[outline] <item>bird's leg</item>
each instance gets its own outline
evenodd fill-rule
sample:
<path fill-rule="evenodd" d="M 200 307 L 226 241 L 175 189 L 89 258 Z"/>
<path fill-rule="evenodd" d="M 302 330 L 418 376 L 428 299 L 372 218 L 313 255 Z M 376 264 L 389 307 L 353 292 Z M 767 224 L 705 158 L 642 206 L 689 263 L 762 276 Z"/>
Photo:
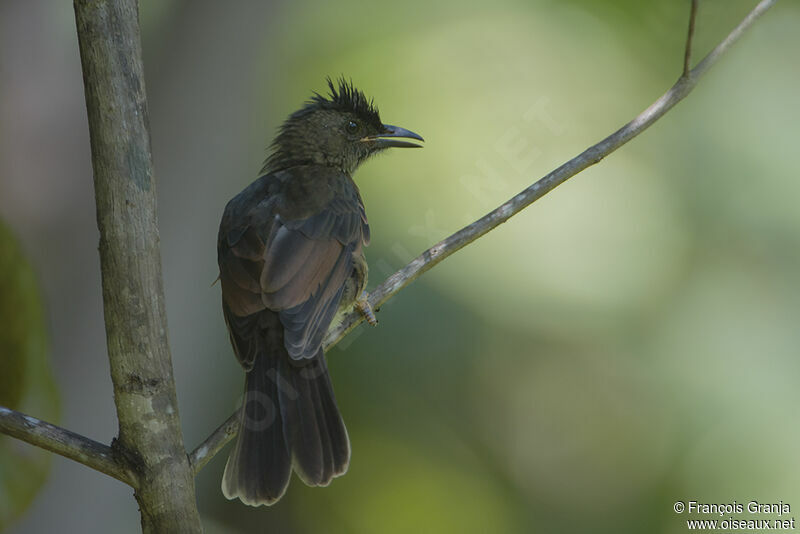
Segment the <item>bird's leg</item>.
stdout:
<path fill-rule="evenodd" d="M 363 291 L 360 297 L 357 299 L 355 304 L 357 309 L 361 312 L 367 322 L 372 326 L 376 326 L 378 323 L 373 310 L 368 300 L 368 293 L 365 291 Z"/>

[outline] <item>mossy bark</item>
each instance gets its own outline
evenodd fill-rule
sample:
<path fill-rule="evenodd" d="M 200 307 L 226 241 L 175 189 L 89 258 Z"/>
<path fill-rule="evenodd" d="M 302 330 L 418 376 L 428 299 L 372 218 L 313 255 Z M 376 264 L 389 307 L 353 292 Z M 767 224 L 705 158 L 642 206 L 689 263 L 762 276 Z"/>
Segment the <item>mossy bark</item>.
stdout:
<path fill-rule="evenodd" d="M 148 115 L 142 64 L 137 0 L 75 0 L 74 4 L 82 65 L 93 163 L 107 344 L 119 424 L 119 436 L 114 445 L 136 473 L 135 495 L 139 504 L 144 532 L 200 532 L 201 526 L 196 506 L 193 475 L 182 438 L 167 334 Z"/>

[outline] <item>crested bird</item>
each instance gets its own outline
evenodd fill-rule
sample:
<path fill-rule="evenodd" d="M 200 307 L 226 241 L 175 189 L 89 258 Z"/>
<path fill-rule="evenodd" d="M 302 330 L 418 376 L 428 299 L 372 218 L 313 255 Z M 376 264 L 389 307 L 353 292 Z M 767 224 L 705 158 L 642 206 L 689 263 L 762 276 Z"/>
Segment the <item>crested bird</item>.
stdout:
<path fill-rule="evenodd" d="M 226 465 L 222 481 L 223 495 L 253 506 L 274 504 L 285 493 L 293 470 L 308 486 L 325 486 L 348 470 L 351 450 L 347 431 L 337 406 L 322 347 L 323 337 L 337 314 L 358 306 L 370 322 L 375 322 L 366 297 L 367 265 L 363 250 L 371 238 L 364 204 L 352 176 L 359 165 L 371 156 L 391 147 L 420 147 L 421 136 L 403 128 L 382 123 L 376 106 L 349 81 L 328 79 L 329 95 L 314 94 L 299 110 L 291 114 L 280 128 L 259 177 L 226 204 L 219 230 L 218 253 L 223 313 L 235 355 L 247 374 L 239 433 Z"/>

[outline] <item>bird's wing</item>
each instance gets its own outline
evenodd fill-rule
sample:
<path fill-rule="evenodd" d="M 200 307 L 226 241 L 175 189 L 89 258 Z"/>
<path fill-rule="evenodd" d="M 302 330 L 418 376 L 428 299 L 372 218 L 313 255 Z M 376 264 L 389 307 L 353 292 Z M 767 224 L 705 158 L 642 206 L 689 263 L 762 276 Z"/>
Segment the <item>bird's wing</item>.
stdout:
<path fill-rule="evenodd" d="M 312 189 L 273 186 L 274 192 L 255 190 L 244 196 L 262 195 L 259 202 L 250 201 L 225 210 L 244 211 L 243 216 L 223 217 L 218 248 L 223 297 L 230 312 L 225 319 L 247 330 L 257 326 L 249 316 L 266 309 L 278 312 L 284 331 L 284 345 L 293 359 L 313 358 L 317 353 L 324 335 L 339 305 L 345 283 L 352 273 L 354 255 L 360 254 L 365 237 L 368 233 L 362 204 L 354 185 L 347 187 L 348 177 L 345 182 L 308 184 Z M 240 360 L 245 367 L 251 366 L 256 347 L 237 346 Z M 317 205 L 309 204 L 308 192 L 317 197 Z M 288 178 L 301 183 L 307 175 L 299 175 Z M 300 199 L 291 197 L 302 193 L 307 196 Z"/>

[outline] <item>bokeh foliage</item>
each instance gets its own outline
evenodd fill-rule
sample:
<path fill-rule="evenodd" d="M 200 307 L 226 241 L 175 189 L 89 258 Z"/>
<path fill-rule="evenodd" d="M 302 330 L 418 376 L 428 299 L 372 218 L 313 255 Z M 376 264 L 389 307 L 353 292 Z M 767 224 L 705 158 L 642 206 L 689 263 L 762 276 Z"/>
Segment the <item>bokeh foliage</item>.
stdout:
<path fill-rule="evenodd" d="M 0 326 L 0 406 L 16 409 L 50 421 L 57 421 L 59 412 L 58 398 L 49 362 L 48 343 L 43 309 L 37 281 L 31 266 L 13 235 L 6 225 L 0 222 Z M 46 479 L 50 465 L 50 454 L 5 436 L 0 436 L 0 530 L 25 511 Z"/>

